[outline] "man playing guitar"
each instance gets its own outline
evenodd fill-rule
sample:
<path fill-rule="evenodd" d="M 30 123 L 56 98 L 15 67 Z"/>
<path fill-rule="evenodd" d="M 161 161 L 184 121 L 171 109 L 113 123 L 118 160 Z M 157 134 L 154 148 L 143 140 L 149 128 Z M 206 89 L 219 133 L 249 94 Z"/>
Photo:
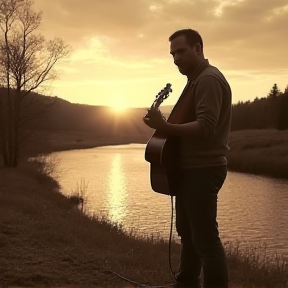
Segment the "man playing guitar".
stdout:
<path fill-rule="evenodd" d="M 184 29 L 176 32 L 169 37 L 170 45 L 170 52 L 180 73 L 188 77 L 187 84 L 179 100 L 166 122 L 157 106 L 152 107 L 143 120 L 145 124 L 156 130 L 147 145 L 146 154 L 146 160 L 151 162 L 152 167 L 155 149 L 161 142 L 161 159 L 157 167 L 168 169 L 162 157 L 171 157 L 176 155 L 177 165 L 170 171 L 175 171 L 176 185 L 170 185 L 170 195 L 176 196 L 176 227 L 178 234 L 181 238 L 181 253 L 179 269 L 177 276 L 178 287 L 200 287 L 200 272 L 203 267 L 204 283 L 204 288 L 228 288 L 228 270 L 224 248 L 219 236 L 217 219 L 217 196 L 227 176 L 227 163 L 226 154 L 228 150 L 228 140 L 231 122 L 231 102 L 232 94 L 230 86 L 224 76 L 216 67 L 212 66 L 204 56 L 202 39 L 197 31 L 190 29 Z M 174 146 L 171 153 L 163 153 L 164 145 L 170 138 L 178 140 L 178 145 Z M 172 179 L 174 173 L 169 173 L 168 179 Z M 160 182 L 157 188 L 161 194 Z M 158 169 L 154 176 L 160 175 Z M 150 152 L 154 146 L 153 156 Z M 156 169 L 151 171 L 151 178 L 153 173 Z"/>

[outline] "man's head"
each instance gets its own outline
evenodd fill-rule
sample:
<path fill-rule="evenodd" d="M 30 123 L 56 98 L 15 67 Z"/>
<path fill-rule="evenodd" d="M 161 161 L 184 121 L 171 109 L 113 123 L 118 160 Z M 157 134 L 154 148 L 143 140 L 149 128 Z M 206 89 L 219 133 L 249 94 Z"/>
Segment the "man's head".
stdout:
<path fill-rule="evenodd" d="M 169 37 L 170 45 L 170 54 L 173 56 L 175 65 L 177 65 L 179 70 L 183 75 L 187 75 L 197 67 L 199 63 L 204 60 L 203 47 L 203 41 L 200 35 L 197 31 L 190 29 L 183 29 L 175 32 Z"/>

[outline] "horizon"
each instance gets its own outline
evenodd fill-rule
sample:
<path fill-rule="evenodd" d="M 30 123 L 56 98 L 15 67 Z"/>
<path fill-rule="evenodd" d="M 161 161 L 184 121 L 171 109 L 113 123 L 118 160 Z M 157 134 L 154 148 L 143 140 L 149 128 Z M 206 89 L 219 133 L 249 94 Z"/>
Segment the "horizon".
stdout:
<path fill-rule="evenodd" d="M 49 88 L 49 93 L 70 102 L 98 106 L 116 106 L 141 108 L 151 106 L 156 94 L 168 83 L 172 84 L 172 93 L 162 106 L 173 106 L 178 99 L 186 82 L 186 77 L 180 74 L 169 53 L 168 37 L 176 30 L 189 27 L 198 31 L 202 36 L 204 43 L 204 54 L 211 64 L 220 69 L 230 83 L 233 94 L 232 101 L 234 105 L 239 101 L 252 101 L 256 98 L 266 97 L 275 82 L 282 92 L 288 84 L 288 62 L 283 60 L 288 42 L 284 28 L 288 26 L 288 8 L 287 1 L 281 0 L 269 1 L 246 0 L 226 1 L 209 0 L 205 1 L 145 0 L 134 1 L 122 0 L 115 3 L 85 0 L 73 3 L 68 0 L 52 1 L 35 0 L 35 10 L 43 10 L 43 19 L 40 32 L 48 39 L 60 37 L 74 49 L 68 60 L 55 64 L 61 77 Z"/>

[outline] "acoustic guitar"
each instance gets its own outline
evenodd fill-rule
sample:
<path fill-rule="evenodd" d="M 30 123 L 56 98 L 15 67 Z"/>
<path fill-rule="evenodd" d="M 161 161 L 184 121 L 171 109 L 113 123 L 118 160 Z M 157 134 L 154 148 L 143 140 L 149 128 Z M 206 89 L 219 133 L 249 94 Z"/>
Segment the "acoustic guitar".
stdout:
<path fill-rule="evenodd" d="M 175 188 L 177 178 L 176 173 L 178 157 L 179 145 L 178 139 L 174 137 L 169 137 L 163 133 L 156 130 L 149 140 L 146 147 L 145 152 L 145 160 L 150 163 L 150 180 L 152 189 L 156 192 L 167 195 L 174 195 Z M 151 111 L 159 108 L 163 101 L 169 97 L 170 92 L 172 92 L 171 85 L 169 82 L 156 96 L 156 98 L 145 116 L 147 118 L 153 117 Z M 167 121 L 169 122 L 170 115 Z"/>
<path fill-rule="evenodd" d="M 180 140 L 178 137 L 172 136 L 156 130 L 147 143 L 145 151 L 145 160 L 150 163 L 150 180 L 152 189 L 156 192 L 167 195 L 174 196 L 177 194 L 179 174 L 180 146 Z M 177 124 L 185 123 L 189 116 L 189 108 L 191 99 L 184 97 L 188 89 L 192 89 L 194 85 L 195 81 L 188 81 L 170 115 L 167 120 L 167 122 Z M 172 92 L 171 85 L 169 82 L 156 96 L 156 98 L 145 116 L 146 118 L 153 117 L 151 112 L 155 109 L 158 109 L 162 102 L 169 97 L 170 92 Z"/>

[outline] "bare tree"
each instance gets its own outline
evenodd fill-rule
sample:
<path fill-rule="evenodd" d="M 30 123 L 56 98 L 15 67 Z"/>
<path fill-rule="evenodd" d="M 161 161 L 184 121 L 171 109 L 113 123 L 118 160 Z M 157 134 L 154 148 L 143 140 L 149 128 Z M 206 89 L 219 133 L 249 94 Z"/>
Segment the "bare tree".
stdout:
<path fill-rule="evenodd" d="M 68 56 L 70 50 L 63 40 L 59 38 L 47 41 L 43 35 L 36 33 L 42 21 L 42 12 L 37 12 L 33 10 L 33 1 L 29 0 L 1 0 L 0 5 L 0 86 L 6 89 L 1 89 L 0 94 L 0 136 L 2 137 L 1 146 L 5 166 L 10 167 L 17 167 L 19 139 L 19 130 L 23 122 L 27 121 L 30 116 L 25 117 L 21 104 L 30 92 L 35 90 L 47 82 L 56 79 L 57 74 L 54 68 L 55 64 L 60 60 Z"/>

